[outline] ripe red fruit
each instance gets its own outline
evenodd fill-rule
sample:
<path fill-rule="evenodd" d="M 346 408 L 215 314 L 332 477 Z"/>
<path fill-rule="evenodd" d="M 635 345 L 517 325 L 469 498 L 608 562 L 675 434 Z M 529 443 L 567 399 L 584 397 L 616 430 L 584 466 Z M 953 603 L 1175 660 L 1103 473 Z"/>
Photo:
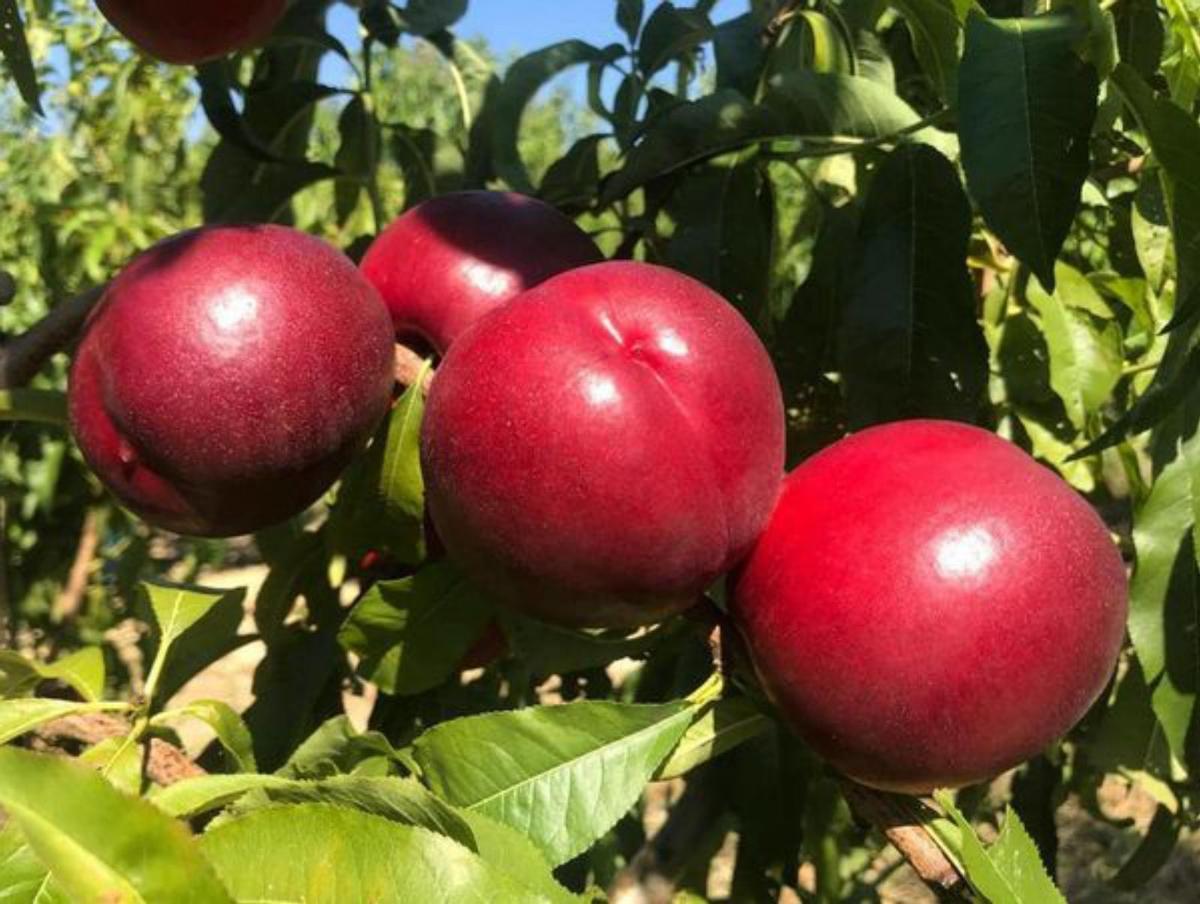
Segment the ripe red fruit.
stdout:
<path fill-rule="evenodd" d="M 200 63 L 262 42 L 271 32 L 285 11 L 286 0 L 127 0 L 97 0 L 98 8 L 116 28 L 143 51 L 165 62 L 182 65 Z"/>
<path fill-rule="evenodd" d="M 861 783 L 888 790 L 916 793 L 985 780 L 1036 754 L 1075 725 L 1106 685 L 1122 644 L 1127 606 L 1127 582 L 1121 559 L 1100 518 L 1070 487 L 1015 446 L 979 428 L 939 421 L 909 421 L 869 429 L 836 443 L 797 468 L 788 478 L 770 523 L 735 581 L 732 606 L 767 691 L 800 734 L 830 762 Z"/>
<path fill-rule="evenodd" d="M 379 291 L 390 310 L 400 339 L 416 336 L 441 353 L 445 353 L 454 339 L 478 318 L 555 274 L 602 259 L 596 245 L 570 219 L 538 200 L 512 193 L 469 191 L 439 196 L 416 206 L 390 225 L 373 243 L 361 263 L 362 272 Z"/>
<path fill-rule="evenodd" d="M 576 626 L 628 626 L 650 623 L 694 604 L 697 595 L 748 551 L 770 512 L 784 471 L 784 419 L 779 385 L 767 353 L 747 323 L 718 295 L 688 277 L 644 263 L 610 262 L 579 268 L 552 278 L 483 319 L 456 339 L 432 383 L 422 433 L 422 458 L 430 514 L 450 555 L 465 565 L 498 600 L 547 621 Z"/>
<path fill-rule="evenodd" d="M 347 257 L 320 240 L 282 226 L 208 227 L 178 235 L 141 254 L 112 282 L 89 321 L 70 373 L 69 402 L 73 432 L 88 463 L 121 502 L 152 523 L 185 534 L 220 536 L 251 532 L 301 512 L 330 486 L 388 409 L 392 386 L 392 330 L 384 306 Z"/>

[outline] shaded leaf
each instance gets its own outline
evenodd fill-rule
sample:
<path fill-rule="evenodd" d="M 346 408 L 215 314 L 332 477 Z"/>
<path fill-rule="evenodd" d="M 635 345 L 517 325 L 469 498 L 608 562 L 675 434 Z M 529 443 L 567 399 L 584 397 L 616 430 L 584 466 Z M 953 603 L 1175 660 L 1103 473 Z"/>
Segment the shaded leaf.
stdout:
<path fill-rule="evenodd" d="M 1137 558 L 1130 589 L 1129 632 L 1151 694 L 1153 709 L 1164 731 L 1171 750 L 1181 762 L 1185 760 L 1188 732 L 1195 709 L 1195 698 L 1200 671 L 1200 657 L 1189 640 L 1197 630 L 1197 605 L 1196 566 L 1192 546 L 1193 506 L 1193 480 L 1187 455 L 1181 453 L 1158 474 L 1149 494 L 1134 513 L 1133 541 Z"/>
<path fill-rule="evenodd" d="M 13 651 L 0 651 L 0 697 L 19 696 L 30 692 L 42 681 L 57 680 L 69 685 L 86 701 L 95 702 L 103 696 L 106 674 L 103 653 L 98 647 L 87 647 L 62 657 L 50 664 L 43 664 L 28 659 Z"/>
<path fill-rule="evenodd" d="M 520 58 L 509 67 L 497 92 L 488 104 L 491 121 L 491 145 L 492 163 L 496 174 L 515 190 L 534 195 L 534 188 L 518 148 L 518 135 L 523 111 L 540 88 L 557 74 L 574 65 L 606 61 L 612 58 L 611 52 L 578 40 L 568 40 L 549 46 Z"/>
<path fill-rule="evenodd" d="M 365 761 L 381 757 L 391 760 L 397 759 L 397 752 L 383 734 L 374 731 L 358 732 L 346 716 L 342 715 L 328 720 L 299 745 L 279 771 L 280 775 L 291 778 L 322 778 L 334 775 L 351 773 Z"/>
<path fill-rule="evenodd" d="M 415 35 L 425 37 L 454 25 L 467 12 L 468 0 L 409 0 L 399 14 L 399 21 L 405 30 Z"/>
<path fill-rule="evenodd" d="M 1163 22 L 1156 3 L 1151 0 L 1131 0 L 1115 7 L 1114 12 L 1119 55 L 1121 61 L 1128 64 L 1145 79 L 1152 79 L 1158 71 L 1164 47 L 1165 37 Z"/>
<path fill-rule="evenodd" d="M 959 43 L 962 25 L 958 10 L 952 0 L 892 0 L 893 5 L 902 13 L 912 34 L 914 51 L 921 66 L 945 101 L 952 106 L 956 103 L 958 87 Z"/>
<path fill-rule="evenodd" d="M 716 85 L 718 89 L 727 88 L 735 89 L 747 97 L 754 97 L 765 62 L 765 49 L 760 25 L 752 13 L 748 13 L 718 24 L 714 33 L 714 54 L 716 65 Z"/>
<path fill-rule="evenodd" d="M 911 144 L 894 150 L 877 172 L 868 191 L 859 227 L 857 282 L 843 314 L 839 357 L 845 382 L 848 414 L 852 428 L 905 417 L 924 416 L 974 421 L 986 387 L 988 350 L 975 314 L 974 288 L 965 263 L 971 231 L 970 208 L 953 165 L 932 147 Z"/>
<path fill-rule="evenodd" d="M 702 708 L 663 764 L 656 771 L 654 778 L 661 781 L 682 776 L 698 766 L 768 731 L 775 722 L 745 697 L 733 697 L 716 701 Z"/>
<path fill-rule="evenodd" d="M 372 177 L 380 157 L 381 141 L 379 125 L 374 115 L 368 110 L 362 95 L 355 95 L 342 111 L 338 123 L 340 141 L 334 162 L 341 175 L 335 186 L 335 211 L 338 224 L 344 224 L 354 211 L 365 182 Z"/>
<path fill-rule="evenodd" d="M 656 705 L 641 705 L 590 701 L 461 718 L 437 725 L 418 738 L 413 751 L 433 792 L 458 806 L 476 810 L 527 835 L 557 866 L 587 848 L 620 818 L 637 799 L 647 781 L 683 735 L 692 719 L 692 708 L 684 702 Z"/>
<path fill-rule="evenodd" d="M 1083 33 L 1077 18 L 1068 12 L 1023 19 L 989 19 L 973 11 L 967 18 L 963 57 L 959 72 L 959 135 L 968 186 L 988 225 L 1022 262 L 1030 268 L 1050 292 L 1054 287 L 1053 265 L 1074 219 L 1089 164 L 1088 141 L 1096 115 L 1099 82 L 1094 68 L 1080 60 L 1075 48 Z"/>
<path fill-rule="evenodd" d="M 893 93 L 877 83 L 861 77 L 806 71 L 771 78 L 761 104 L 753 104 L 737 91 L 728 88 L 672 108 L 648 129 L 642 141 L 630 151 L 623 167 L 606 183 L 600 204 L 610 204 L 652 180 L 699 161 L 757 142 L 778 139 L 841 137 L 877 138 L 904 131 L 918 122 L 916 113 Z"/>
<path fill-rule="evenodd" d="M 1112 81 L 1133 111 L 1144 131 L 1152 154 L 1162 169 L 1162 186 L 1174 241 L 1174 258 L 1177 266 L 1175 310 L 1169 328 L 1191 319 L 1200 311 L 1200 122 L 1170 101 L 1157 96 L 1130 65 L 1121 64 L 1113 72 Z"/>
<path fill-rule="evenodd" d="M 631 43 L 636 41 L 644 13 L 644 0 L 617 0 L 617 4 L 615 16 L 618 25 L 629 39 Z"/>
<path fill-rule="evenodd" d="M 650 14 L 643 28 L 636 55 L 636 62 L 644 78 L 648 79 L 670 62 L 692 51 L 713 37 L 714 31 L 712 24 L 703 12 L 693 9 L 681 9 L 665 0 Z"/>
<path fill-rule="evenodd" d="M 57 391 L 21 388 L 0 390 L 0 422 L 9 421 L 25 421 L 63 427 L 67 426 L 67 407 L 65 394 Z"/>
<path fill-rule="evenodd" d="M 1126 891 L 1136 891 L 1141 888 L 1164 866 L 1176 849 L 1181 829 L 1180 823 L 1167 807 L 1159 805 L 1155 810 L 1146 835 L 1138 846 L 1123 864 L 1111 881 L 1115 888 Z"/>
<path fill-rule="evenodd" d="M 576 141 L 563 157 L 553 163 L 543 177 L 538 193 L 540 198 L 553 206 L 572 212 L 583 210 L 592 204 L 599 192 L 601 179 L 599 156 L 600 145 L 607 136 L 597 134 L 585 136 Z"/>
<path fill-rule="evenodd" d="M 337 636 L 340 644 L 360 657 L 358 673 L 388 694 L 415 694 L 437 686 L 456 671 L 456 667 L 492 616 L 492 607 L 453 565 L 443 562 L 428 566 L 409 578 L 376 583 L 354 606 Z"/>
<path fill-rule="evenodd" d="M 72 900 L 118 902 L 163 901 L 215 904 L 232 901 L 198 851 L 186 829 L 145 802 L 118 792 L 93 770 L 65 759 L 8 748 L 0 751 L 0 804 L 65 892 Z"/>
<path fill-rule="evenodd" d="M 0 0 L 0 56 L 3 56 L 6 67 L 16 84 L 21 97 L 32 110 L 39 115 L 43 115 L 37 76 L 30 54 L 17 0 Z"/>

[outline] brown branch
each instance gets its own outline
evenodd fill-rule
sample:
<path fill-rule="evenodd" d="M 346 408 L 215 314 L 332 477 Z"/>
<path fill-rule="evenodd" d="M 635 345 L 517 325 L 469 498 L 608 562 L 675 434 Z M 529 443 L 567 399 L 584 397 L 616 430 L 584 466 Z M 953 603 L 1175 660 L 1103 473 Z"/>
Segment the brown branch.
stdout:
<path fill-rule="evenodd" d="M 131 726 L 127 720 L 107 713 L 91 713 L 67 716 L 44 724 L 34 731 L 35 736 L 48 745 L 60 748 L 64 742 L 73 742 L 90 746 L 115 738 L 123 737 L 129 733 Z M 173 745 L 159 738 L 151 738 L 146 768 L 146 773 L 152 781 L 162 786 L 170 785 L 182 780 L 207 774 L 204 769 L 197 765 L 182 751 Z"/>
<path fill-rule="evenodd" d="M 856 814 L 879 830 L 909 863 L 920 879 L 944 899 L 959 900 L 966 889 L 965 880 L 922 825 L 922 817 L 935 815 L 919 798 L 877 791 L 848 780 L 842 780 L 842 793 Z"/>
<path fill-rule="evenodd" d="M 99 543 L 98 515 L 95 509 L 88 509 L 82 526 L 75 556 L 64 589 L 59 593 L 52 610 L 54 621 L 61 621 L 73 618 L 77 615 L 86 591 L 92 563 Z"/>
<path fill-rule="evenodd" d="M 399 343 L 395 347 L 394 371 L 396 382 L 407 388 L 415 384 L 422 370 L 426 363 L 426 359 L 407 346 Z M 432 368 L 426 372 L 423 389 L 428 392 L 434 376 L 434 372 Z"/>
<path fill-rule="evenodd" d="M 75 341 L 89 314 L 104 293 L 104 287 L 96 287 L 55 305 L 44 318 L 24 332 L 0 343 L 0 390 L 23 386 L 31 380 L 54 354 L 67 348 Z"/>

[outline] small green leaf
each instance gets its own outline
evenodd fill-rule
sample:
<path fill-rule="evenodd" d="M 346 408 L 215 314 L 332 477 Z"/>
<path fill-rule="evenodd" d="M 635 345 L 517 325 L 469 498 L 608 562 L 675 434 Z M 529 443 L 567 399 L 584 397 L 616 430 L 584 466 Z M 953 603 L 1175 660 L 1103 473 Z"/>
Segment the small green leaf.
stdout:
<path fill-rule="evenodd" d="M 707 16 L 699 10 L 679 9 L 673 3 L 663 0 L 648 18 L 642 31 L 636 56 L 637 64 L 644 78 L 648 79 L 670 62 L 692 51 L 713 37 L 714 29 Z"/>
<path fill-rule="evenodd" d="M 444 562 L 428 566 L 409 578 L 376 583 L 353 608 L 337 637 L 342 646 L 360 657 L 358 673 L 388 694 L 416 694 L 445 682 L 492 616 L 492 607 L 452 564 Z"/>
<path fill-rule="evenodd" d="M 65 759 L 10 748 L 0 750 L 0 804 L 71 900 L 117 902 L 169 901 L 181 904 L 219 904 L 232 901 L 198 851 L 188 831 L 145 802 L 118 792 L 93 770 Z"/>
<path fill-rule="evenodd" d="M 768 731 L 775 723 L 745 697 L 734 697 L 720 700 L 703 707 L 666 760 L 655 773 L 654 780 L 667 780 L 682 776 L 698 766 Z"/>
<path fill-rule="evenodd" d="M 1089 137 L 1097 113 L 1098 81 L 1095 69 L 1081 60 L 1075 49 L 1082 33 L 1078 19 L 1068 12 L 1023 19 L 990 19 L 973 11 L 967 18 L 963 59 L 959 71 L 959 131 L 963 164 L 970 192 L 989 226 L 1011 251 L 1037 275 L 1049 292 L 1054 288 L 1054 263 L 1074 219 L 1089 164 Z"/>
<path fill-rule="evenodd" d="M 168 660 L 174 656 L 173 647 L 182 636 L 203 620 L 206 625 L 210 623 L 209 614 L 237 613 L 239 621 L 246 589 L 226 590 L 174 584 L 158 581 L 144 581 L 141 586 L 154 616 L 158 630 L 158 645 L 146 684 L 147 694 L 157 698 L 161 693 L 160 680 Z M 198 647 L 207 650 L 215 643 L 223 645 L 229 637 L 213 637 L 211 630 L 194 634 Z M 215 625 L 227 627 L 229 622 L 222 617 Z"/>
<path fill-rule="evenodd" d="M 103 696 L 106 674 L 103 653 L 98 647 L 86 647 L 48 664 L 43 664 L 27 659 L 14 651 L 0 651 L 0 697 L 21 696 L 30 692 L 42 681 L 55 680 L 61 681 L 70 686 L 86 701 L 95 702 Z"/>
<path fill-rule="evenodd" d="M 130 710 L 130 705 L 121 702 L 99 703 L 40 698 L 0 699 L 0 744 L 4 744 L 52 720 L 80 713 L 110 711 L 118 712 Z"/>
<path fill-rule="evenodd" d="M 209 725 L 215 732 L 218 741 L 226 751 L 238 771 L 252 773 L 257 771 L 253 750 L 253 740 L 241 717 L 226 703 L 215 700 L 196 700 L 182 707 L 158 714 L 151 721 L 151 725 L 161 725 L 176 719 L 186 717 L 198 719 Z"/>
<path fill-rule="evenodd" d="M 1048 295 L 1036 279 L 1029 282 L 1028 296 L 1039 314 L 1049 353 L 1050 385 L 1062 400 L 1072 424 L 1081 431 L 1089 419 L 1109 398 L 1121 375 L 1123 361 L 1119 326 L 1112 319 L 1102 320 L 1095 315 L 1098 310 L 1111 319 L 1111 311 L 1083 275 L 1066 265 L 1056 265 L 1057 285 L 1054 296 Z"/>
<path fill-rule="evenodd" d="M 397 403 L 391 415 L 379 479 L 378 490 L 390 514 L 394 516 L 420 520 L 424 514 L 424 482 L 421 474 L 419 448 L 421 427 L 425 411 L 424 379 L 431 363 L 426 362 L 413 386 L 408 387 Z"/>
<path fill-rule="evenodd" d="M 48 869 L 41 863 L 25 841 L 15 823 L 9 822 L 0 827 L 0 901 L 4 904 L 72 904 L 50 876 Z"/>
<path fill-rule="evenodd" d="M 635 41 L 639 32 L 644 12 L 644 0 L 617 0 L 617 6 L 615 15 L 617 24 L 626 35 L 631 43 Z"/>
<path fill-rule="evenodd" d="M 380 757 L 395 761 L 399 754 L 383 734 L 373 731 L 359 733 L 345 715 L 330 718 L 298 746 L 286 763 L 279 771 L 280 775 L 292 778 L 319 778 L 351 773 L 363 763 Z"/>
<path fill-rule="evenodd" d="M 17 0 L 0 0 L 0 53 L 25 103 L 38 115 L 42 115 L 43 111 L 40 102 L 37 74 L 32 61 Z"/>
<path fill-rule="evenodd" d="M 549 898 L 521 885 L 465 847 L 447 837 L 416 827 L 398 824 L 378 816 L 328 804 L 305 804 L 259 810 L 210 830 L 199 841 L 203 852 L 238 901 L 302 901 L 306 904 L 341 904 L 352 901 L 452 901 L 464 904 L 498 904 L 502 902 L 547 902 Z"/>
<path fill-rule="evenodd" d="M 524 833 L 557 865 L 586 849 L 617 822 L 639 797 L 643 787 L 686 731 L 694 716 L 694 708 L 683 701 L 655 706 L 588 701 L 462 718 L 436 725 L 417 739 L 413 751 L 433 792 L 458 806 L 478 811 Z"/>
<path fill-rule="evenodd" d="M 1008 807 L 996 842 L 985 849 L 967 820 L 955 806 L 951 795 L 943 790 L 935 795 L 939 804 L 950 816 L 962 832 L 961 854 L 967 877 L 973 888 L 991 904 L 1066 904 L 1066 900 L 1047 874 L 1038 851 L 1015 812 Z"/>
<path fill-rule="evenodd" d="M 66 394 L 56 391 L 21 388 L 0 390 L 0 422 L 9 421 L 25 421 L 63 427 L 67 425 L 68 419 Z"/>

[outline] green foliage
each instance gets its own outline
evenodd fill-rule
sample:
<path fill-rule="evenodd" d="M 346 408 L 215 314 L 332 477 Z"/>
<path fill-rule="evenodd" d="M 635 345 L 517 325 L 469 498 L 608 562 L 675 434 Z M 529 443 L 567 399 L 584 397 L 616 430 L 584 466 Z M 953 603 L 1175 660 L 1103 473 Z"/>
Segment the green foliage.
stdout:
<path fill-rule="evenodd" d="M 669 265 L 703 280 L 738 306 L 769 346 L 787 394 L 790 463 L 853 429 L 902 417 L 951 417 L 995 428 L 1058 472 L 1101 510 L 1134 564 L 1129 641 L 1113 686 L 1074 733 L 986 800 L 966 792 L 926 823 L 983 901 L 1053 901 L 1054 847 L 1044 824 L 1068 795 L 1111 824 L 1096 800 L 1103 780 L 1133 783 L 1157 802 L 1147 830 L 1110 824 L 1123 859 L 1104 872 L 1114 887 L 1143 893 L 1197 818 L 1200 479 L 1200 16 L 1191 0 L 1050 3 L 1049 8 L 954 0 L 806 3 L 752 0 L 716 21 L 712 2 L 611 2 L 617 44 L 582 35 L 502 61 L 483 43 L 455 35 L 468 2 L 296 0 L 266 46 L 190 70 L 152 63 L 103 23 L 91 0 L 0 0 L 0 186 L 0 268 L 15 277 L 16 301 L 0 308 L 0 334 L 18 334 L 75 291 L 103 284 L 141 248 L 204 221 L 290 222 L 358 255 L 391 219 L 425 198 L 464 188 L 507 188 L 538 195 L 578 219 L 608 255 Z M 26 387 L 0 386 L 0 612 L 9 649 L 0 654 L 0 741 L 17 746 L 64 716 L 115 719 L 120 735 L 79 744 L 79 763 L 0 748 L 0 898 L 18 900 L 363 900 L 592 901 L 640 853 L 647 782 L 684 778 L 679 811 L 707 827 L 671 865 L 681 900 L 702 900 L 710 862 L 728 830 L 740 836 L 729 900 L 775 900 L 786 886 L 812 901 L 878 897 L 877 838 L 860 830 L 837 781 L 775 720 L 734 640 L 720 645 L 726 687 L 711 683 L 713 611 L 635 632 L 567 631 L 503 612 L 443 559 L 427 527 L 418 445 L 424 390 L 411 386 L 333 493 L 302 517 L 245 541 L 193 541 L 163 535 L 133 521 L 105 496 L 65 434 L 66 358 L 57 357 Z M 151 775 L 149 751 L 200 723 L 215 740 L 197 759 L 209 774 L 166 785 Z M 250 707 L 180 689 L 235 651 L 255 668 Z M 215 571 L 248 564 L 262 569 L 257 593 L 203 589 Z M 377 697 L 366 728 L 347 718 L 345 700 L 368 686 Z M 356 12 L 362 32 L 331 35 L 329 11 Z M 980 823 L 999 829 L 990 846 L 975 837 Z M 587 91 L 565 87 L 566 72 L 581 74 Z"/>

